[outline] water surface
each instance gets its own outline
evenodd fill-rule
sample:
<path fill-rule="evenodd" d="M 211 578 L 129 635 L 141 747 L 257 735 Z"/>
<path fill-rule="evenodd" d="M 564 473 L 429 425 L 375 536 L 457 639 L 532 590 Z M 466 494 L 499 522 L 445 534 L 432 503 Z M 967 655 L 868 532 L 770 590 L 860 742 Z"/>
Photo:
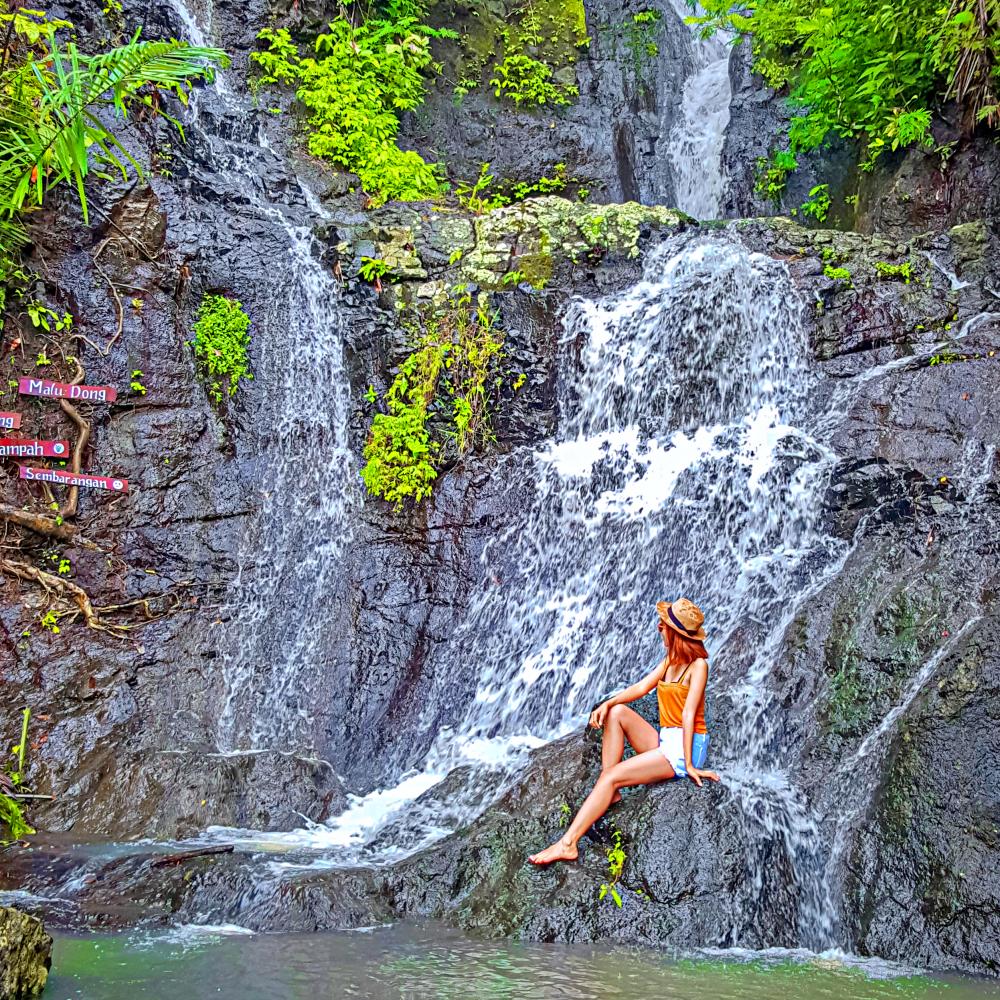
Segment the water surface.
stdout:
<path fill-rule="evenodd" d="M 217 997 L 238 1000 L 323 1000 L 327 998 L 431 998 L 443 1000 L 543 1000 L 597 998 L 630 998 L 738 1000 L 913 1000 L 983 1000 L 1000 997 L 1000 985 L 964 978 L 938 978 L 871 961 L 864 963 L 834 954 L 823 956 L 777 952 L 757 956 L 728 954 L 682 959 L 641 949 L 530 944 L 472 939 L 437 925 L 397 925 L 346 934 L 290 935 L 253 935 L 234 927 L 195 928 L 113 935 L 57 936 L 53 957 L 53 974 L 45 994 L 47 1000 L 131 1000 L 136 997 L 177 1000 Z"/>

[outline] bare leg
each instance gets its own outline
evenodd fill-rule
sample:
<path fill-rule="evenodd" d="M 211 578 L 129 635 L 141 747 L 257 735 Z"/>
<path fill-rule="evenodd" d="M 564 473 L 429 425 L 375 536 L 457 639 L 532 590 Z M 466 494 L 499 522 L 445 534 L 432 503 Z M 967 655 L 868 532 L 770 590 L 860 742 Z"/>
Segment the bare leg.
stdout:
<path fill-rule="evenodd" d="M 636 751 L 641 754 L 658 746 L 659 739 L 657 730 L 636 712 L 624 705 L 615 705 L 609 710 L 604 726 L 602 742 L 602 771 L 606 771 L 623 760 L 625 739 L 627 739 Z M 612 804 L 621 800 L 621 793 L 616 790 L 612 798 Z"/>
<path fill-rule="evenodd" d="M 562 860 L 575 860 L 578 855 L 577 843 L 587 830 L 605 813 L 618 789 L 641 784 L 653 784 L 675 777 L 674 769 L 658 749 L 644 752 L 604 770 L 563 837 L 545 850 L 528 858 L 535 865 L 543 865 Z"/>

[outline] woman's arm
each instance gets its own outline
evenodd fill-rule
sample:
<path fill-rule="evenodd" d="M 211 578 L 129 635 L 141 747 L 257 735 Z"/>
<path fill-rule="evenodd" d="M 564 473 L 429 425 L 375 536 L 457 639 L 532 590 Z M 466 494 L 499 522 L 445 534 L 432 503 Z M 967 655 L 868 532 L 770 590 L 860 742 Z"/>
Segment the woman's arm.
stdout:
<path fill-rule="evenodd" d="M 666 657 L 660 663 L 641 680 L 603 702 L 590 716 L 589 725 L 594 728 L 603 728 L 608 712 L 613 705 L 630 703 L 646 695 L 653 689 L 664 674 L 666 663 Z"/>
<path fill-rule="evenodd" d="M 682 714 L 683 736 L 683 745 L 687 774 L 700 788 L 703 777 L 710 780 L 719 781 L 718 775 L 710 771 L 701 771 L 693 765 L 693 747 L 694 725 L 698 708 L 703 699 L 707 682 L 708 669 L 707 662 L 703 659 L 697 659 L 692 666 L 688 692 Z"/>

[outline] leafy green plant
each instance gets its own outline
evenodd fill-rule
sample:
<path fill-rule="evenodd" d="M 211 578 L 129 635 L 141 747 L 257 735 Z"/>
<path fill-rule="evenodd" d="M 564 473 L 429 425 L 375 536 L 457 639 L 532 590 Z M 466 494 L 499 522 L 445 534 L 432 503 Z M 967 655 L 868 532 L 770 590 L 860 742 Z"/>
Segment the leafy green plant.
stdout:
<path fill-rule="evenodd" d="M 566 106 L 579 94 L 578 88 L 572 85 L 559 85 L 553 81 L 553 69 L 548 64 L 523 53 L 508 54 L 496 67 L 490 81 L 495 97 L 509 101 L 518 107 L 523 106 L 537 107 L 545 105 Z"/>
<path fill-rule="evenodd" d="M 617 907 L 622 908 L 622 899 L 617 886 L 621 878 L 626 859 L 626 855 L 624 851 L 622 834 L 616 829 L 612 835 L 612 846 L 607 850 L 608 868 L 607 881 L 600 885 L 598 898 L 600 902 L 609 894 Z"/>
<path fill-rule="evenodd" d="M 476 181 L 471 184 L 461 183 L 456 186 L 455 193 L 460 205 L 477 214 L 484 214 L 536 195 L 543 195 L 564 191 L 569 183 L 575 182 L 576 178 L 567 177 L 567 165 L 561 162 L 553 165 L 551 176 L 544 174 L 534 181 L 502 182 L 493 188 L 496 179 L 490 171 L 490 163 L 483 163 Z"/>
<path fill-rule="evenodd" d="M 656 10 L 646 10 L 634 14 L 623 23 L 622 32 L 624 45 L 630 56 L 631 65 L 636 78 L 641 79 L 647 74 L 652 60 L 659 56 L 659 46 L 655 39 L 662 23 L 662 14 Z"/>
<path fill-rule="evenodd" d="M 503 206 L 506 202 L 500 194 L 487 194 L 495 181 L 495 177 L 490 171 L 490 163 L 482 162 L 480 172 L 475 181 L 470 184 L 466 183 L 459 183 L 455 189 L 455 195 L 461 206 L 478 215 L 484 214 L 496 208 Z"/>
<path fill-rule="evenodd" d="M 133 370 L 130 383 L 130 390 L 135 393 L 145 396 L 148 390 L 141 380 L 144 376 L 143 370 Z"/>
<path fill-rule="evenodd" d="M 387 262 L 380 258 L 372 258 L 363 256 L 358 271 L 359 276 L 368 283 L 376 285 L 379 290 L 381 290 L 381 279 L 390 273 L 390 268 Z"/>
<path fill-rule="evenodd" d="M 424 70 L 432 65 L 429 41 L 432 35 L 454 37 L 454 32 L 434 31 L 411 16 L 389 19 L 371 18 L 356 25 L 342 15 L 328 25 L 330 31 L 315 38 L 315 56 L 301 56 L 287 29 L 264 29 L 257 37 L 268 46 L 250 57 L 260 69 L 259 84 L 295 84 L 297 98 L 309 112 L 308 151 L 357 174 L 373 205 L 390 200 L 416 200 L 435 196 L 443 189 L 436 166 L 427 163 L 415 152 L 401 150 L 395 141 L 399 127 L 398 113 L 416 109 L 424 100 Z"/>
<path fill-rule="evenodd" d="M 488 423 L 503 346 L 503 335 L 484 295 L 474 303 L 466 290 L 457 289 L 443 311 L 425 317 L 415 350 L 403 361 L 385 396 L 385 412 L 375 414 L 363 455 L 366 462 L 360 473 L 369 492 L 400 507 L 405 500 L 420 501 L 428 496 L 450 450 L 460 456 L 488 438 Z"/>
<path fill-rule="evenodd" d="M 823 275 L 834 280 L 841 280 L 850 282 L 851 278 L 851 274 L 850 270 L 844 267 L 839 267 L 828 264 L 823 267 Z"/>
<path fill-rule="evenodd" d="M 227 60 L 219 49 L 196 47 L 178 41 L 140 41 L 138 30 L 128 43 L 95 55 L 83 54 L 72 40 L 63 44 L 55 38 L 60 31 L 72 29 L 68 21 L 48 19 L 42 12 L 21 8 L 0 14 L 0 28 L 5 38 L 0 70 L 0 285 L 7 285 L 16 271 L 16 255 L 25 243 L 24 214 L 40 206 L 50 189 L 67 181 L 75 187 L 85 222 L 89 216 L 84 184 L 92 170 L 115 169 L 126 179 L 130 169 L 141 176 L 141 167 L 107 125 L 113 112 L 123 119 L 136 104 L 173 122 L 153 93 L 172 92 L 184 103 L 194 80 L 211 78 L 214 68 Z"/>
<path fill-rule="evenodd" d="M 777 151 L 769 158 L 759 158 L 757 162 L 757 175 L 755 183 L 755 190 L 777 203 L 785 189 L 788 175 L 798 167 L 797 157 L 791 151 Z"/>
<path fill-rule="evenodd" d="M 911 262 L 907 261 L 901 264 L 890 264 L 886 262 L 879 261 L 875 263 L 875 269 L 880 279 L 887 280 L 902 279 L 905 284 L 911 283 L 913 275 L 913 267 Z"/>
<path fill-rule="evenodd" d="M 61 332 L 71 329 L 73 322 L 72 314 L 65 312 L 61 315 L 36 300 L 32 300 L 26 304 L 25 309 L 34 327 L 43 329 L 47 332 Z"/>
<path fill-rule="evenodd" d="M 250 321 L 240 302 L 218 294 L 205 294 L 199 307 L 193 331 L 194 339 L 190 342 L 195 354 L 199 374 L 205 382 L 209 396 L 217 405 L 222 403 L 225 395 L 234 396 L 239 386 L 240 379 L 253 379 L 249 365 Z"/>
<path fill-rule="evenodd" d="M 813 187 L 810 191 L 808 200 L 800 206 L 800 211 L 805 215 L 810 216 L 820 223 L 825 222 L 828 216 L 831 204 L 828 184 L 822 184 Z"/>
<path fill-rule="evenodd" d="M 9 792 L 15 793 L 24 786 L 25 781 L 30 709 L 25 707 L 22 712 L 22 725 L 20 742 L 12 747 L 10 754 L 14 761 L 7 761 L 0 778 L 7 777 L 0 781 L 0 845 L 4 845 L 20 839 L 35 832 L 27 822 L 21 805 Z"/>
<path fill-rule="evenodd" d="M 1000 56 L 1000 9 L 995 0 L 958 0 L 943 6 L 935 0 L 903 0 L 890 4 L 869 0 L 837 0 L 818 6 L 808 0 L 758 0 L 737 4 L 729 0 L 705 0 L 703 14 L 691 18 L 707 35 L 724 27 L 752 40 L 755 67 L 775 89 L 789 87 L 791 103 L 800 110 L 789 127 L 789 147 L 792 155 L 824 145 L 832 135 L 859 142 L 863 169 L 870 169 L 884 152 L 917 145 L 934 146 L 930 128 L 932 112 L 951 97 L 959 102 L 967 132 L 979 122 L 995 125 L 1000 119 L 998 60 Z"/>

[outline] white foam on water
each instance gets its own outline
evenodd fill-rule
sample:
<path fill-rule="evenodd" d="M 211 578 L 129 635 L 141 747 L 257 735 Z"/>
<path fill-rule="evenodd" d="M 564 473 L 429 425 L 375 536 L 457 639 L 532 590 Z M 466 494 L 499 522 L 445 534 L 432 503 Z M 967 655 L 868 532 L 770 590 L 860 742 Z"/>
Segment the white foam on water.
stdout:
<path fill-rule="evenodd" d="M 129 935 L 129 942 L 136 950 L 152 950 L 164 944 L 175 946 L 182 951 L 196 950 L 217 943 L 224 938 L 253 936 L 255 932 L 245 927 L 231 923 L 209 924 L 186 923 L 172 926 L 163 930 L 137 932 Z"/>

